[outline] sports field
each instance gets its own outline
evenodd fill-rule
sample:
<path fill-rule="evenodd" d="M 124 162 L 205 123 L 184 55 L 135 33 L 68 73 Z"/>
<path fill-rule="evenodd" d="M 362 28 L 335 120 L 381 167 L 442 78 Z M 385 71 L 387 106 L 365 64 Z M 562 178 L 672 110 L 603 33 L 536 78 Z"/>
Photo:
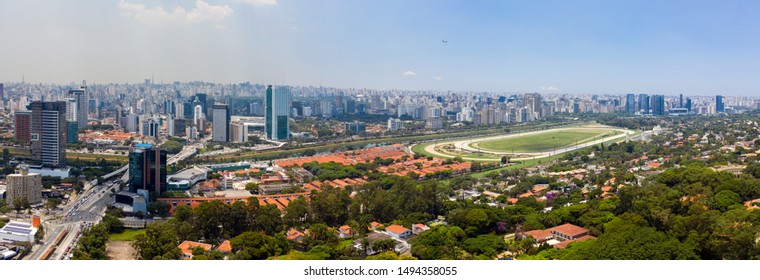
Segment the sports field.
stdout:
<path fill-rule="evenodd" d="M 473 142 L 470 147 L 497 152 L 540 152 L 587 142 L 607 135 L 613 133 L 608 130 L 593 129 L 574 130 L 554 131 L 529 135 L 518 137 L 496 139 L 479 142 Z"/>
<path fill-rule="evenodd" d="M 501 160 L 502 156 L 506 156 L 512 161 L 518 161 L 535 160 L 543 158 L 550 158 L 563 153 L 607 142 L 621 141 L 638 133 L 621 128 L 592 124 L 580 126 L 566 127 L 505 134 L 482 137 L 428 142 L 419 144 L 411 147 L 413 152 L 424 155 L 445 158 L 461 157 L 466 160 L 495 162 Z"/>

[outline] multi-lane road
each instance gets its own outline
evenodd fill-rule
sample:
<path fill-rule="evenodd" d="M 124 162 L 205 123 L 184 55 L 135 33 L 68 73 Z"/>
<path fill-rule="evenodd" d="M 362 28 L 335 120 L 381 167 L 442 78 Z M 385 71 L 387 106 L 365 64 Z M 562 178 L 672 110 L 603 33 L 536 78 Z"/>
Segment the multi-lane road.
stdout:
<path fill-rule="evenodd" d="M 85 184 L 84 190 L 67 204 L 49 213 L 43 221 L 46 233 L 41 245 L 35 245 L 31 253 L 23 259 L 37 260 L 45 257 L 56 260 L 70 258 L 74 247 L 83 229 L 97 223 L 101 220 L 108 205 L 113 204 L 115 199 L 111 194 L 119 190 L 121 179 L 120 174 L 125 172 L 129 166 L 125 166 L 105 176 L 105 182 L 90 181 Z M 185 145 L 180 152 L 166 159 L 168 164 L 172 164 L 178 162 L 194 155 L 197 149 L 202 143 Z M 65 235 L 59 244 L 55 244 L 63 232 Z M 44 256 L 51 248 L 55 248 L 53 253 Z"/>

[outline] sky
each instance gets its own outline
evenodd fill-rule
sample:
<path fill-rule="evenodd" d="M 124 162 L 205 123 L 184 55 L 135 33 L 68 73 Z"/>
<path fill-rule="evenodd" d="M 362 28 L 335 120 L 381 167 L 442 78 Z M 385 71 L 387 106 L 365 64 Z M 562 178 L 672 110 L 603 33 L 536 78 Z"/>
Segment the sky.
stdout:
<path fill-rule="evenodd" d="M 634 93 L 708 95 L 714 94 L 760 96 L 760 16 L 760 1 L 595 1 L 500 1 L 394 0 L 372 1 L 330 0 L 198 0 L 194 1 L 118 0 L 2 0 L 0 4 L 0 81 L 54 82 L 136 83 L 152 77 L 158 82 L 186 81 L 245 82 L 350 88 L 462 91 L 610 94 Z"/>

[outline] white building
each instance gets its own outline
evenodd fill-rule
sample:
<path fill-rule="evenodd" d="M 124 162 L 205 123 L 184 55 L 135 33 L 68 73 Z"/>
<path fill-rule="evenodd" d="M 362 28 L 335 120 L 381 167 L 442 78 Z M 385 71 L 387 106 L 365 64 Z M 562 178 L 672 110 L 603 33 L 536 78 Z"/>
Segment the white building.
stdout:
<path fill-rule="evenodd" d="M 388 132 L 389 131 L 394 131 L 403 129 L 403 124 L 401 120 L 399 119 L 393 118 L 389 118 L 387 125 Z"/>
<path fill-rule="evenodd" d="M 0 231 L 0 242 L 4 243 L 27 242 L 34 243 L 34 236 L 37 232 L 37 228 L 33 227 L 32 224 L 21 222 L 15 221 L 11 221 L 3 227 Z"/>

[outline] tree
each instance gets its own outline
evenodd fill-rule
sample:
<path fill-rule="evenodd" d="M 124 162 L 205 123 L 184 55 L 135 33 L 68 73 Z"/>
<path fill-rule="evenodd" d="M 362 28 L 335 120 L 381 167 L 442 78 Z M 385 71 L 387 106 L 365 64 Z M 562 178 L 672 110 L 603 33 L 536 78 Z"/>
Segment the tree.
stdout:
<path fill-rule="evenodd" d="M 78 245 L 73 253 L 73 260 L 103 260 L 107 259 L 106 250 L 106 244 L 108 241 L 108 232 L 105 226 L 101 222 L 93 227 L 83 230 L 82 234 L 77 243 Z"/>
<path fill-rule="evenodd" d="M 148 208 L 148 212 L 149 212 L 155 216 L 159 216 L 160 217 L 165 218 L 168 216 L 171 209 L 171 204 L 165 201 L 159 201 L 155 202 L 149 203 Z"/>
<path fill-rule="evenodd" d="M 35 243 L 40 243 L 40 241 L 44 238 L 45 234 L 45 232 L 44 228 L 42 224 L 40 224 L 34 237 L 35 239 Z"/>
<path fill-rule="evenodd" d="M 233 259 L 242 260 L 261 260 L 287 253 L 290 249 L 288 242 L 283 235 L 279 235 L 276 237 L 271 237 L 259 232 L 246 232 L 237 236 L 230 241 L 234 253 Z"/>
<path fill-rule="evenodd" d="M 153 260 L 153 259 L 174 260 L 179 259 L 181 252 L 178 247 L 179 241 L 175 232 L 169 223 L 155 222 L 147 226 L 146 232 L 141 234 L 136 237 L 133 245 L 140 259 Z"/>
<path fill-rule="evenodd" d="M 278 232 L 283 224 L 280 210 L 276 206 L 272 204 L 267 204 L 267 205 L 260 207 L 255 219 L 254 229 L 262 231 L 270 235 L 273 235 Z"/>
<path fill-rule="evenodd" d="M 27 198 L 25 197 L 15 197 L 13 200 L 13 206 L 17 213 L 17 215 L 20 214 L 21 210 L 22 210 L 26 209 L 30 207 L 30 204 Z"/>
<path fill-rule="evenodd" d="M 308 203 L 305 198 L 301 196 L 294 200 L 290 201 L 284 215 L 283 219 L 285 223 L 292 227 L 304 222 L 310 221 L 310 211 Z"/>
<path fill-rule="evenodd" d="M 61 200 L 58 198 L 50 198 L 46 201 L 45 205 L 47 209 L 48 213 L 53 209 L 57 208 L 61 203 Z"/>
<path fill-rule="evenodd" d="M 2 156 L 3 162 L 4 164 L 8 164 L 9 161 L 11 156 L 8 148 L 4 148 L 2 152 Z"/>
<path fill-rule="evenodd" d="M 323 245 L 333 246 L 338 242 L 338 238 L 335 231 L 331 229 L 325 224 L 318 223 L 310 226 L 308 230 L 308 233 L 304 239 L 303 242 L 305 245 L 311 248 L 316 246 Z"/>
<path fill-rule="evenodd" d="M 124 231 L 124 227 L 123 223 L 118 217 L 113 215 L 114 214 L 107 213 L 103 218 L 101 222 L 106 228 L 109 233 L 120 233 Z"/>
<path fill-rule="evenodd" d="M 3 199 L 0 199 L 0 214 L 5 214 L 11 211 L 13 211 L 12 210 Z"/>

